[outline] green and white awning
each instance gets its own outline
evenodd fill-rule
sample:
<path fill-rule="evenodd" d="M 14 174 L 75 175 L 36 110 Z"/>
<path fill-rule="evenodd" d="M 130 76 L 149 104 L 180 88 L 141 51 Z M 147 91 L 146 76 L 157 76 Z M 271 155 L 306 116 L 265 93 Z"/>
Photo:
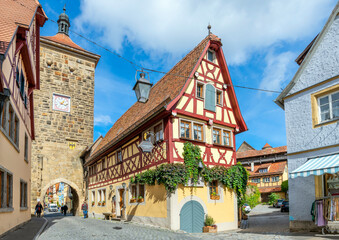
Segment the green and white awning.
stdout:
<path fill-rule="evenodd" d="M 290 178 L 302 177 L 306 177 L 312 175 L 322 175 L 326 173 L 334 174 L 339 172 L 339 153 L 336 154 L 313 158 L 310 159 L 304 164 L 290 173 Z"/>

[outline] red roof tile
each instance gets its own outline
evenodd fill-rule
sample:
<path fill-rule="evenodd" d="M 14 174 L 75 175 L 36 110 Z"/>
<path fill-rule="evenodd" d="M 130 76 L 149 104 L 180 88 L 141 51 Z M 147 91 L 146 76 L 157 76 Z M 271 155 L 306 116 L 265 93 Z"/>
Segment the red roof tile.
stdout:
<path fill-rule="evenodd" d="M 149 99 L 146 103 L 137 102 L 133 105 L 117 120 L 96 149 L 93 157 L 95 157 L 95 153 L 101 150 L 110 143 L 114 142 L 121 136 L 127 133 L 130 128 L 139 124 L 143 120 L 152 115 L 156 109 L 159 109 L 167 104 L 176 97 L 184 86 L 187 80 L 187 78 L 180 76 L 189 76 L 196 64 L 204 49 L 210 40 L 221 41 L 218 37 L 212 34 L 211 34 L 204 39 L 190 52 L 182 59 L 166 74 L 153 86 L 150 92 Z"/>
<path fill-rule="evenodd" d="M 283 161 L 279 162 L 269 163 L 254 165 L 254 170 L 252 173 L 250 165 L 245 167 L 249 172 L 250 174 L 250 177 L 259 176 L 264 176 L 268 175 L 277 174 L 283 173 L 287 164 L 287 161 Z M 259 173 L 259 169 L 263 169 L 264 168 L 268 168 L 268 172 L 264 173 Z"/>
<path fill-rule="evenodd" d="M 36 0 L 12 1 L 14 0 L 1 0 L 0 3 L 1 14 L 0 15 L 0 42 L 2 42 L 2 46 L 0 46 L 0 53 L 5 53 L 8 46 L 11 41 L 16 30 L 18 25 L 29 26 L 35 14 L 36 10 L 41 4 Z"/>
<path fill-rule="evenodd" d="M 287 146 L 283 146 L 279 147 L 273 148 L 268 148 L 260 150 L 250 150 L 242 152 L 237 152 L 236 155 L 237 159 L 243 159 L 253 157 L 268 155 L 276 154 L 281 153 L 287 153 Z"/>
<path fill-rule="evenodd" d="M 272 148 L 267 142 L 262 149 L 271 148 Z"/>
<path fill-rule="evenodd" d="M 70 37 L 65 34 L 61 33 L 58 33 L 54 36 L 50 36 L 42 37 L 42 38 L 50 40 L 57 43 L 63 44 L 70 47 L 80 50 L 85 51 L 85 50 L 73 42 L 70 38 Z"/>

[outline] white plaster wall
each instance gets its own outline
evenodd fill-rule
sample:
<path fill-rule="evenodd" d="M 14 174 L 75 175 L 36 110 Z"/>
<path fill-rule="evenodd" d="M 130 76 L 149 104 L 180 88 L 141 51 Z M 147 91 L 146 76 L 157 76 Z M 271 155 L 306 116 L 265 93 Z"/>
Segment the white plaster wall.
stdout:
<path fill-rule="evenodd" d="M 310 59 L 308 63 L 304 62 L 304 64 L 307 64 L 301 73 L 294 86 L 288 94 L 292 94 L 305 88 L 338 75 L 339 63 L 339 16 L 337 16 L 331 25 L 325 33 L 322 38 Z"/>
<path fill-rule="evenodd" d="M 285 100 L 285 111 L 286 127 L 287 141 L 288 153 L 292 153 L 317 148 L 338 144 L 339 142 L 339 121 L 335 122 L 331 124 L 322 126 L 317 128 L 312 128 L 312 119 L 311 98 L 311 94 L 330 87 L 335 85 L 339 83 L 339 78 L 332 81 L 292 97 Z"/>

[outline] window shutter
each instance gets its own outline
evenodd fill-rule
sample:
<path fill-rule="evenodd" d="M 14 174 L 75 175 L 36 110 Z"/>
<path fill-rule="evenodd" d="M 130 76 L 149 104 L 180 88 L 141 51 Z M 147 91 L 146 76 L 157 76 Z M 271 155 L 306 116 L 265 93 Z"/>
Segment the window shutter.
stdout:
<path fill-rule="evenodd" d="M 206 86 L 206 94 L 205 105 L 205 109 L 212 111 L 215 111 L 215 98 L 216 100 L 215 95 L 215 89 L 212 85 L 208 84 Z"/>

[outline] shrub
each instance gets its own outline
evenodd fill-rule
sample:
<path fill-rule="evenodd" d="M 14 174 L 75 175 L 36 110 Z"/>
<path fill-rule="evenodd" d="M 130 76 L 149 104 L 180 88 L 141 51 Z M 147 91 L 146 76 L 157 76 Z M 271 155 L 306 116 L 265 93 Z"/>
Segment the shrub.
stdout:
<path fill-rule="evenodd" d="M 205 226 L 210 226 L 214 225 L 215 221 L 214 220 L 211 216 L 207 215 L 206 214 L 205 223 L 204 222 Z"/>
<path fill-rule="evenodd" d="M 260 193 L 258 187 L 256 186 L 249 185 L 248 187 L 251 191 L 250 190 L 251 194 L 246 194 L 244 198 L 244 203 L 246 203 L 252 208 L 259 204 L 260 197 Z"/>
<path fill-rule="evenodd" d="M 288 180 L 286 180 L 282 182 L 281 186 L 281 190 L 286 193 L 287 193 L 288 189 Z"/>
<path fill-rule="evenodd" d="M 279 198 L 279 197 L 280 196 L 275 193 L 271 193 L 269 196 L 269 205 L 271 205 L 276 202 Z"/>

